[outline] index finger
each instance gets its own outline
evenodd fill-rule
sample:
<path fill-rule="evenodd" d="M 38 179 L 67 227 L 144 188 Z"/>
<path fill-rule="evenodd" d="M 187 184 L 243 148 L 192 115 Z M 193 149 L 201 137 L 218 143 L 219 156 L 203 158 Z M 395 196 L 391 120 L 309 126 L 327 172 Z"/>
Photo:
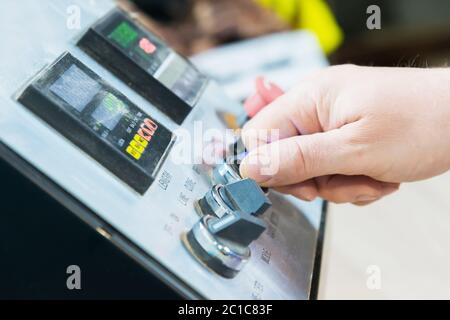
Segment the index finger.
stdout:
<path fill-rule="evenodd" d="M 316 109 L 317 103 L 317 96 L 313 89 L 309 89 L 309 85 L 303 84 L 280 97 L 261 111 L 251 120 L 245 125 L 242 131 L 242 138 L 248 150 L 251 150 L 261 145 L 284 139 L 302 134 L 309 134 L 322 131 Z"/>

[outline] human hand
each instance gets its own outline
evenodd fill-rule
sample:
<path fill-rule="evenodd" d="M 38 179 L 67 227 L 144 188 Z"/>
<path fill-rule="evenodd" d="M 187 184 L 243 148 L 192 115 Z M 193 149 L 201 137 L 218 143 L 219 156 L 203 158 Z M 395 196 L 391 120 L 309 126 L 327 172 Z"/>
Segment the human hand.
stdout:
<path fill-rule="evenodd" d="M 450 69 L 375 68 L 346 65 L 327 68 L 305 79 L 289 92 L 276 100 L 257 115 L 243 128 L 242 137 L 250 152 L 241 165 L 241 175 L 254 179 L 262 185 L 293 195 L 305 200 L 312 200 L 318 196 L 336 203 L 351 202 L 357 204 L 367 204 L 396 191 L 400 183 L 425 179 L 450 170 Z M 278 130 L 279 136 L 275 138 L 260 134 L 261 130 Z M 263 170 L 269 162 L 272 167 L 275 162 L 277 170 L 268 173 Z"/>

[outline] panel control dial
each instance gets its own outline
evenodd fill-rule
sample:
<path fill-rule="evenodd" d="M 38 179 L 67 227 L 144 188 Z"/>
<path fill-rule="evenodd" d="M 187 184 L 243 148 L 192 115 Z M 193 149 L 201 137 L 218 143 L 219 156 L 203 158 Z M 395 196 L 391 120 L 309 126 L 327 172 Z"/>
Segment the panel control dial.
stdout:
<path fill-rule="evenodd" d="M 268 211 L 272 204 L 257 183 L 250 179 L 240 179 L 224 185 L 219 184 L 212 187 L 203 198 L 196 202 L 196 211 L 202 218 L 193 228 L 190 232 L 183 236 L 184 244 L 194 257 L 210 269 L 227 278 L 235 277 L 248 260 L 251 254 L 249 247 L 252 242 L 258 239 L 267 228 L 266 223 L 258 217 Z"/>
<path fill-rule="evenodd" d="M 263 214 L 272 206 L 270 201 L 256 182 L 250 179 L 244 179 L 225 185 L 215 185 L 203 198 L 198 201 L 198 205 L 196 206 L 197 212 L 201 215 L 212 215 L 221 218 L 225 215 L 235 211 L 239 211 L 258 216 Z"/>

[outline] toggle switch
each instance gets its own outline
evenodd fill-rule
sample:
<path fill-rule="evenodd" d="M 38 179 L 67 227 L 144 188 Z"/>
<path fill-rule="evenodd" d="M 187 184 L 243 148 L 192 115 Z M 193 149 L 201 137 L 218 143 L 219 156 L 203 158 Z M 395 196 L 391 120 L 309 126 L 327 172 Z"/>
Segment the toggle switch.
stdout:
<path fill-rule="evenodd" d="M 224 186 L 224 194 L 226 198 L 232 205 L 236 211 L 240 211 L 248 213 L 257 216 L 264 214 L 272 205 L 269 199 L 264 193 L 261 188 L 254 180 L 250 179 L 245 179 Z"/>
<path fill-rule="evenodd" d="M 201 216 L 206 215 L 212 215 L 221 218 L 225 215 L 238 211 L 244 212 L 253 215 L 258 216 L 263 214 L 272 206 L 270 201 L 261 188 L 254 180 L 247 179 L 237 181 L 224 185 L 216 185 L 201 199 L 196 203 L 195 207 L 197 211 Z"/>
<path fill-rule="evenodd" d="M 253 241 L 257 240 L 266 229 L 267 227 L 264 221 L 244 212 L 235 212 L 220 219 L 213 219 L 209 225 L 209 229 L 216 237 L 239 245 L 247 248 Z"/>
<path fill-rule="evenodd" d="M 243 246 L 237 243 L 225 239 L 215 235 L 211 230 L 211 224 L 217 224 L 218 219 L 208 215 L 201 218 L 188 233 L 182 235 L 181 239 L 185 247 L 197 261 L 209 269 L 221 276 L 229 279 L 233 278 L 240 272 L 251 257 L 251 252 L 248 246 Z"/>
<path fill-rule="evenodd" d="M 267 228 L 266 223 L 258 217 L 266 212 L 273 205 L 256 182 L 250 179 L 241 179 L 224 185 L 218 184 L 212 187 L 203 198 L 196 202 L 195 207 L 201 218 L 188 233 L 182 235 L 182 241 L 189 252 L 201 263 L 218 274 L 226 278 L 234 278 L 250 258 L 251 254 L 249 247 L 252 242 L 258 239 Z M 225 174 L 223 179 L 229 176 Z"/>
<path fill-rule="evenodd" d="M 209 269 L 226 278 L 234 278 L 242 269 L 251 257 L 251 251 L 249 246 L 253 241 L 257 240 L 267 227 L 264 221 L 246 213 L 240 212 L 235 212 L 220 219 L 209 215 L 204 216 L 187 234 L 182 235 L 182 242 L 189 252 L 201 263 Z"/>
<path fill-rule="evenodd" d="M 226 278 L 234 278 L 250 258 L 251 252 L 249 247 L 252 242 L 258 239 L 267 228 L 266 223 L 258 217 L 267 211 L 273 205 L 259 185 L 253 179 L 242 179 L 239 173 L 239 163 L 227 162 L 217 166 L 212 173 L 212 179 L 214 186 L 200 199 L 193 204 L 201 218 L 188 233 L 182 235 L 182 241 L 189 252 L 201 263 L 209 269 Z M 237 143 L 231 147 L 234 153 L 240 148 Z"/>

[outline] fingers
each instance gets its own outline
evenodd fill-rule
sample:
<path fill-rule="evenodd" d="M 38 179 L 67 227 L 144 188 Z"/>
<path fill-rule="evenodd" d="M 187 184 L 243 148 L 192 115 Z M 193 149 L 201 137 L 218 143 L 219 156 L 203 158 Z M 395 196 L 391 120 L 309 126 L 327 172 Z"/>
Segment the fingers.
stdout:
<path fill-rule="evenodd" d="M 243 127 L 242 136 L 243 140 L 248 150 L 251 150 L 260 145 L 302 134 L 308 134 L 323 131 L 318 118 L 316 106 L 319 94 L 313 93 L 319 91 L 310 87 L 310 85 L 305 84 L 283 95 L 270 104 L 261 111 L 249 122 Z"/>
<path fill-rule="evenodd" d="M 315 177 L 338 174 L 349 175 L 356 175 L 367 172 L 366 168 L 367 156 L 360 145 L 350 142 L 354 124 L 350 124 L 337 130 L 303 136 L 296 136 L 260 146 L 252 150 L 243 161 L 240 168 L 242 176 L 251 178 L 266 187 L 273 187 L 297 184 Z"/>
<path fill-rule="evenodd" d="M 275 188 L 276 191 L 286 194 L 288 194 L 305 201 L 312 201 L 316 199 L 319 195 L 315 181 L 313 179 L 297 184 L 288 186 L 284 186 Z"/>
<path fill-rule="evenodd" d="M 376 201 L 398 190 L 399 188 L 399 184 L 381 182 L 365 176 L 350 176 L 337 175 L 333 176 L 316 178 L 319 196 L 331 202 L 338 203 L 355 203 L 363 205 Z"/>
<path fill-rule="evenodd" d="M 365 176 L 348 176 L 337 175 L 333 176 L 322 177 L 291 186 L 278 187 L 276 190 L 283 193 L 292 195 L 306 201 L 311 201 L 318 197 L 320 197 L 331 202 L 338 203 L 352 203 L 358 205 L 366 205 L 376 201 L 388 195 L 393 193 L 399 189 L 399 184 L 381 182 Z"/>
<path fill-rule="evenodd" d="M 352 203 L 353 205 L 362 207 L 363 206 L 367 206 L 377 201 L 370 201 L 368 202 L 362 202 Z"/>

